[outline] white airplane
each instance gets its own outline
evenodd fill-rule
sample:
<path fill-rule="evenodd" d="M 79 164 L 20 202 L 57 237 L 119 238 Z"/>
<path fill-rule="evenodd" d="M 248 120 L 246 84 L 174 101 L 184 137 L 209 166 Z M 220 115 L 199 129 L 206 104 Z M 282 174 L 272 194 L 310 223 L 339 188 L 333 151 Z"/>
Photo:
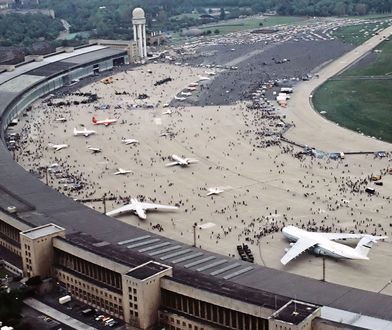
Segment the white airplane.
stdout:
<path fill-rule="evenodd" d="M 203 76 L 199 76 L 199 81 L 211 80 L 209 79 L 211 78 Z"/>
<path fill-rule="evenodd" d="M 215 75 L 217 74 L 213 71 L 205 71 L 206 74 L 211 75 Z"/>
<path fill-rule="evenodd" d="M 138 140 L 134 139 L 122 139 L 122 142 L 127 145 L 134 144 L 138 144 L 139 142 Z"/>
<path fill-rule="evenodd" d="M 176 94 L 175 99 L 181 101 L 183 101 L 187 99 L 184 97 L 178 97 Z"/>
<path fill-rule="evenodd" d="M 191 83 L 187 86 L 192 87 L 197 87 L 199 84 L 196 82 L 192 82 L 194 83 Z"/>
<path fill-rule="evenodd" d="M 151 210 L 155 210 L 166 209 L 171 210 L 178 209 L 178 207 L 174 206 L 164 205 L 149 203 L 139 202 L 137 199 L 131 198 L 131 203 L 113 210 L 106 213 L 106 215 L 111 216 L 115 216 L 120 215 L 126 213 L 134 213 L 140 218 L 144 220 L 146 219 L 146 211 Z"/>
<path fill-rule="evenodd" d="M 121 168 L 118 168 L 118 171 L 113 174 L 116 175 L 121 175 L 131 173 L 133 173 L 133 171 L 129 170 L 125 170 Z"/>
<path fill-rule="evenodd" d="M 191 96 L 193 94 L 190 92 L 181 92 L 181 95 L 187 96 Z"/>
<path fill-rule="evenodd" d="M 198 89 L 195 87 L 190 87 L 189 85 L 186 89 L 186 90 L 191 91 L 195 91 Z"/>
<path fill-rule="evenodd" d="M 51 148 L 55 149 L 55 151 L 59 151 L 60 150 L 68 147 L 68 145 L 66 144 L 56 144 L 58 145 L 50 143 L 47 145 Z"/>
<path fill-rule="evenodd" d="M 174 160 L 174 161 L 165 165 L 166 167 L 174 166 L 178 165 L 182 167 L 186 167 L 193 163 L 197 163 L 198 161 L 198 160 L 190 158 L 183 158 L 173 154 L 172 156 L 171 154 L 171 159 Z"/>
<path fill-rule="evenodd" d="M 170 109 L 168 110 L 167 110 L 163 112 L 162 111 L 162 115 L 171 115 L 173 113 Z"/>
<path fill-rule="evenodd" d="M 93 116 L 92 119 L 92 123 L 95 125 L 103 125 L 108 126 L 113 123 L 117 122 L 117 119 L 107 119 L 109 118 L 102 120 L 97 120 L 95 116 Z"/>
<path fill-rule="evenodd" d="M 290 248 L 285 249 L 286 253 L 280 261 L 284 265 L 285 265 L 305 251 L 310 249 L 314 254 L 323 255 L 335 258 L 366 260 L 370 260 L 367 256 L 373 244 L 380 240 L 386 239 L 386 236 L 375 236 L 363 234 L 335 233 L 309 232 L 293 226 L 285 226 L 282 231 L 284 236 L 289 240 L 296 243 L 290 243 Z M 355 248 L 335 242 L 335 240 L 343 240 L 346 239 L 361 239 Z"/>
<path fill-rule="evenodd" d="M 90 150 L 95 154 L 95 153 L 99 153 L 103 151 L 102 150 L 101 148 L 88 146 L 87 149 Z"/>
<path fill-rule="evenodd" d="M 83 130 L 78 131 L 75 127 L 74 130 L 74 136 L 78 136 L 82 135 L 86 137 L 89 137 L 87 136 L 97 133 L 93 130 L 87 130 L 86 126 Z"/>
<path fill-rule="evenodd" d="M 219 187 L 212 187 L 207 189 L 208 193 L 206 195 L 208 196 L 213 195 L 217 195 L 225 191 L 223 190 L 225 189 L 223 189 Z"/>
<path fill-rule="evenodd" d="M 60 118 L 55 119 L 55 121 L 60 122 L 65 122 L 68 120 L 64 117 L 60 117 Z"/>

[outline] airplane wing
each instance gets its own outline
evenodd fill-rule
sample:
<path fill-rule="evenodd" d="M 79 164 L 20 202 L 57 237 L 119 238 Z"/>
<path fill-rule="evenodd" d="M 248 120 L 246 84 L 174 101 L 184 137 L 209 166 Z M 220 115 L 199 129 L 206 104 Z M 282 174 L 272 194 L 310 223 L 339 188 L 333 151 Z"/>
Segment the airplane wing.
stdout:
<path fill-rule="evenodd" d="M 174 166 L 180 164 L 176 161 L 175 162 L 171 162 L 164 165 L 167 167 Z"/>
<path fill-rule="evenodd" d="M 360 234 L 342 233 L 318 233 L 321 235 L 325 238 L 329 240 L 335 240 L 354 239 L 360 239 L 366 236 L 370 236 L 365 234 Z"/>
<path fill-rule="evenodd" d="M 111 216 L 116 216 L 124 213 L 136 211 L 136 209 L 134 205 L 132 204 L 128 204 L 123 206 L 112 210 L 106 213 L 106 215 Z"/>
<path fill-rule="evenodd" d="M 190 164 L 192 163 L 196 163 L 200 161 L 199 160 L 190 158 L 186 158 L 185 160 Z"/>
<path fill-rule="evenodd" d="M 178 207 L 174 206 L 165 205 L 149 203 L 140 203 L 141 208 L 144 210 L 150 210 L 167 209 L 178 209 Z"/>
<path fill-rule="evenodd" d="M 283 265 L 285 265 L 305 251 L 319 243 L 317 241 L 312 239 L 306 238 L 301 238 L 297 240 L 297 241 L 287 252 L 282 258 L 281 260 L 280 260 Z"/>

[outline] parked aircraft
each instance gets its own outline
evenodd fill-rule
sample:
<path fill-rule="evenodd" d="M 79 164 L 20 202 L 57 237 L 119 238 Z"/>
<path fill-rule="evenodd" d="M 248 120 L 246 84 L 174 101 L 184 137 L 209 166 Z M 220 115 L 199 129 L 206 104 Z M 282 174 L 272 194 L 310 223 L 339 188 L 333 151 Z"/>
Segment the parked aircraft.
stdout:
<path fill-rule="evenodd" d="M 86 137 L 89 137 L 87 136 L 97 133 L 93 130 L 87 130 L 86 126 L 84 129 L 85 130 L 80 130 L 80 131 L 75 128 L 74 129 L 74 136 L 78 136 L 82 135 Z"/>
<path fill-rule="evenodd" d="M 181 92 L 181 95 L 186 96 L 190 96 L 193 94 L 190 92 Z"/>
<path fill-rule="evenodd" d="M 178 97 L 176 94 L 175 99 L 181 101 L 183 101 L 187 99 L 184 97 Z"/>
<path fill-rule="evenodd" d="M 134 139 L 122 139 L 122 142 L 127 145 L 134 144 L 138 144 L 139 142 L 138 140 Z"/>
<path fill-rule="evenodd" d="M 162 115 L 171 115 L 173 112 L 169 109 L 163 112 L 162 111 Z"/>
<path fill-rule="evenodd" d="M 102 120 L 97 120 L 95 116 L 93 116 L 92 119 L 93 124 L 96 125 L 103 125 L 108 126 L 113 123 L 117 122 L 117 119 L 109 119 L 109 118 Z"/>
<path fill-rule="evenodd" d="M 206 74 L 211 75 L 215 75 L 217 74 L 213 71 L 205 71 Z"/>
<path fill-rule="evenodd" d="M 187 86 L 192 87 L 197 87 L 199 84 L 196 82 L 192 82 L 194 83 L 191 83 Z"/>
<path fill-rule="evenodd" d="M 125 170 L 121 168 L 118 168 L 118 171 L 113 174 L 116 175 L 121 175 L 131 173 L 133 173 L 133 171 L 129 170 Z"/>
<path fill-rule="evenodd" d="M 95 154 L 95 153 L 99 153 L 102 152 L 102 149 L 100 148 L 88 146 L 87 149 L 90 150 Z"/>
<path fill-rule="evenodd" d="M 209 79 L 211 78 L 203 76 L 199 76 L 199 81 L 211 80 Z"/>
<path fill-rule="evenodd" d="M 64 117 L 60 117 L 60 118 L 55 119 L 55 121 L 60 122 L 65 122 L 68 120 Z"/>
<path fill-rule="evenodd" d="M 218 187 L 212 187 L 207 189 L 208 191 L 207 196 L 213 195 L 217 195 L 225 191 L 222 188 Z"/>
<path fill-rule="evenodd" d="M 55 149 L 55 151 L 59 151 L 60 150 L 68 147 L 68 145 L 66 144 L 54 144 L 50 143 L 47 145 L 51 148 Z"/>
<path fill-rule="evenodd" d="M 198 160 L 190 158 L 183 158 L 173 154 L 172 156 L 171 154 L 171 159 L 174 160 L 174 161 L 165 165 L 165 166 L 169 167 L 170 166 L 174 166 L 178 165 L 182 167 L 186 167 L 193 163 L 197 163 L 198 161 Z"/>
<path fill-rule="evenodd" d="M 305 251 L 310 249 L 314 254 L 323 255 L 335 258 L 368 260 L 367 256 L 373 244 L 380 240 L 386 239 L 386 236 L 375 236 L 363 234 L 339 233 L 333 233 L 311 232 L 292 226 L 285 226 L 282 231 L 284 236 L 289 240 L 296 243 L 290 243 L 290 248 L 285 249 L 286 253 L 281 260 L 281 264 L 285 265 Z M 346 239 L 361 239 L 355 248 L 335 242 L 335 240 L 343 240 Z"/>
<path fill-rule="evenodd" d="M 106 213 L 106 215 L 111 216 L 115 216 L 120 215 L 126 213 L 132 213 L 136 214 L 139 218 L 145 220 L 146 218 L 146 211 L 153 210 L 157 210 L 164 209 L 171 210 L 178 209 L 178 207 L 174 206 L 164 205 L 149 203 L 141 202 L 136 199 L 132 198 L 131 199 L 131 203 L 128 204 L 113 210 Z"/>

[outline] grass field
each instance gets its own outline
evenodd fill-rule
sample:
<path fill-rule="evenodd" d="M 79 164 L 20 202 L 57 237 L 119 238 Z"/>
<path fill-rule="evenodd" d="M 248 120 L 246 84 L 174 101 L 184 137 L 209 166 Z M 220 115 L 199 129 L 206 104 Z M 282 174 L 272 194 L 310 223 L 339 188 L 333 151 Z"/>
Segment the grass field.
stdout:
<path fill-rule="evenodd" d="M 340 76 L 365 76 L 386 75 L 390 75 L 392 79 L 392 40 L 388 40 L 381 43 L 376 49 L 381 51 L 381 53 L 377 53 L 377 57 L 375 62 L 365 67 L 357 67 L 359 68 L 354 67 L 343 72 Z"/>
<path fill-rule="evenodd" d="M 322 85 L 313 95 L 313 103 L 318 112 L 326 111 L 326 118 L 338 123 L 342 126 L 353 130 L 362 132 L 366 135 L 373 136 L 392 143 L 392 97 L 391 93 L 392 89 L 392 80 L 381 81 L 363 80 L 344 80 L 340 81 L 329 81 Z"/>
<path fill-rule="evenodd" d="M 365 23 L 357 25 L 344 26 L 339 28 L 333 32 L 333 36 L 343 41 L 357 46 L 361 44 L 373 36 L 375 32 L 379 29 L 385 28 L 389 25 L 385 22 L 374 22 L 370 23 Z"/>
<path fill-rule="evenodd" d="M 212 25 L 205 25 L 198 27 L 202 30 L 211 30 L 212 32 L 217 29 L 220 31 L 220 34 L 224 34 L 232 32 L 242 31 L 255 29 L 274 26 L 284 24 L 290 24 L 298 22 L 303 20 L 306 18 L 300 17 L 276 16 L 269 16 L 267 17 L 238 19 L 226 21 Z M 259 26 L 261 22 L 264 25 Z"/>

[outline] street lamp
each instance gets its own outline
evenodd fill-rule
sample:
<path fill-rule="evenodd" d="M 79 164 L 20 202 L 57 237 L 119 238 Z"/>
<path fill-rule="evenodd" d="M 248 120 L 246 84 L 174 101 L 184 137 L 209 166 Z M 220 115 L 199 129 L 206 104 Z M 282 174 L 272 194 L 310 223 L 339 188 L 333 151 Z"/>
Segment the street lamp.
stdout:
<path fill-rule="evenodd" d="M 194 240 L 193 247 L 196 247 L 196 231 L 197 225 L 196 221 L 193 225 L 193 232 Z"/>

